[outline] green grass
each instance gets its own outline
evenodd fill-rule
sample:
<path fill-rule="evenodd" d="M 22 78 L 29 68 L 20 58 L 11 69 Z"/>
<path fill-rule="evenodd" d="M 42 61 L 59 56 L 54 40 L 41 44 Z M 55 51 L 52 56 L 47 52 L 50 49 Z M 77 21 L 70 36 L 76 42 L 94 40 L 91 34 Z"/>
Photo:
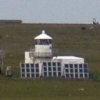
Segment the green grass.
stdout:
<path fill-rule="evenodd" d="M 73 25 L 61 24 L 63 25 L 57 24 L 14 24 L 2 25 L 1 23 L 0 28 L 0 44 L 1 48 L 3 48 L 5 52 L 4 63 L 4 67 L 3 72 L 7 66 L 12 66 L 13 70 L 14 77 L 19 77 L 19 63 L 24 60 L 24 51 L 28 49 L 31 45 L 34 45 L 34 37 L 40 33 L 42 29 L 45 29 L 48 33 L 52 33 L 49 35 L 53 36 L 53 48 L 54 52 L 58 54 L 73 55 L 81 56 L 85 58 L 85 63 L 86 61 L 89 65 L 89 69 L 91 73 L 95 73 L 96 74 L 100 73 L 100 25 L 94 26 L 96 25 Z M 86 81 L 56 80 L 16 80 L 7 78 L 3 76 L 0 76 L 0 100 L 99 100 L 100 98 L 100 82 L 94 81 Z M 80 87 L 85 89 L 84 91 L 80 91 Z M 86 27 L 86 30 L 82 30 L 82 27 Z"/>
<path fill-rule="evenodd" d="M 72 99 L 77 100 L 99 100 L 100 98 L 100 84 L 99 82 L 89 81 L 74 81 L 60 80 L 62 81 L 58 80 L 13 80 L 6 78 L 2 77 L 1 79 L 0 77 L 0 100 L 19 100 L 17 99 L 22 100 L 52 100 L 50 99 L 55 100 L 74 100 Z M 82 88 L 84 88 L 84 91 L 79 90 Z"/>
<path fill-rule="evenodd" d="M 95 26 L 93 25 L 72 25 L 62 24 L 64 25 L 56 24 L 55 25 L 49 24 L 42 24 L 44 25 L 38 24 L 20 24 L 22 25 L 14 24 L 11 24 L 7 25 L 0 25 L 0 36 L 2 37 L 0 40 L 0 45 L 3 49 L 4 47 L 5 53 L 4 66 L 5 68 L 10 65 L 12 66 L 14 71 L 15 75 L 17 75 L 19 68 L 19 63 L 24 60 L 24 51 L 28 49 L 31 45 L 34 45 L 34 37 L 40 33 L 41 33 L 41 30 L 44 29 L 49 33 L 52 33 L 49 35 L 53 36 L 53 51 L 58 54 L 75 55 L 84 57 L 89 64 L 90 71 L 94 73 L 99 73 L 100 71 L 100 70 L 98 70 L 100 66 L 100 29 L 100 25 Z M 86 30 L 82 30 L 82 27 L 86 27 Z"/>

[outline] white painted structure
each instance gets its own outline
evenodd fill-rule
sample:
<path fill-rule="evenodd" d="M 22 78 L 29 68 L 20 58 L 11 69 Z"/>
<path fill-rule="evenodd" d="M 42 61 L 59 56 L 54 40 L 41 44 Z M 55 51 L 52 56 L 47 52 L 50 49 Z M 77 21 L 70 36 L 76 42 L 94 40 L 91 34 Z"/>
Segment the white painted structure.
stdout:
<path fill-rule="evenodd" d="M 77 64 L 75 63 L 80 64 L 84 64 L 84 58 L 72 56 L 56 56 L 58 57 L 53 57 L 53 60 L 61 60 L 62 64 Z"/>
<path fill-rule="evenodd" d="M 26 51 L 25 54 L 25 63 L 33 63 L 33 58 L 31 58 L 30 54 L 32 54 L 28 51 Z"/>
<path fill-rule="evenodd" d="M 43 29 L 42 33 L 34 38 L 35 42 L 36 42 L 35 47 L 35 48 L 25 52 L 25 62 L 23 63 L 21 63 L 20 68 L 21 74 L 21 78 L 41 78 L 39 77 L 46 78 L 54 77 L 59 78 L 64 77 L 68 79 L 87 79 L 89 77 L 88 72 L 88 63 L 87 65 L 84 61 L 84 58 L 72 56 L 59 56 L 53 57 L 52 48 L 52 40 L 53 38 L 46 34 L 44 30 Z"/>
<path fill-rule="evenodd" d="M 34 38 L 36 42 L 35 49 L 35 56 L 40 57 L 51 57 L 52 55 L 52 44 L 51 43 L 52 37 L 48 36 L 45 32 L 44 30 L 41 32 L 43 33 L 38 36 Z"/>

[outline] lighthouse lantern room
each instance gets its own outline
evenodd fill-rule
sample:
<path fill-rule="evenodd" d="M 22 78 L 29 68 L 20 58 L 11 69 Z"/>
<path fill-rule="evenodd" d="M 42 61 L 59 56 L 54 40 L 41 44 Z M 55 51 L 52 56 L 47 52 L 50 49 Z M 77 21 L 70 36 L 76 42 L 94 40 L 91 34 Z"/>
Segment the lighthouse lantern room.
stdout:
<path fill-rule="evenodd" d="M 48 57 L 52 57 L 52 37 L 51 37 L 45 33 L 45 30 L 43 30 L 42 33 L 34 38 L 35 40 L 35 44 L 36 42 L 35 47 L 35 55 L 33 56 L 38 57 L 46 57 L 44 58 Z"/>

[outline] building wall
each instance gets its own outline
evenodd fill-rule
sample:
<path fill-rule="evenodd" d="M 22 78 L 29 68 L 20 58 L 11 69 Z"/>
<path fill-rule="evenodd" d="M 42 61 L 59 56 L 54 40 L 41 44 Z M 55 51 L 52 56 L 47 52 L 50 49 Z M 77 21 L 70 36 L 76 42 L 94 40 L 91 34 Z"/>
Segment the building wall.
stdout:
<path fill-rule="evenodd" d="M 65 78 L 72 79 L 80 79 L 89 78 L 88 69 L 88 64 L 84 63 L 86 64 L 65 64 L 64 69 L 64 74 Z"/>
<path fill-rule="evenodd" d="M 55 78 L 59 78 L 63 77 L 67 79 L 87 79 L 89 78 L 88 69 L 88 64 L 76 64 L 78 63 L 74 64 L 64 64 L 64 66 L 62 66 L 62 62 L 56 62 L 52 61 L 54 62 L 50 61 L 52 62 L 48 61 L 44 61 L 44 62 L 39 63 L 41 62 L 31 64 L 25 63 L 21 64 L 20 68 L 21 72 L 21 78 L 41 78 L 39 77 L 46 78 L 51 78 L 49 77 Z M 34 69 L 34 72 L 33 71 Z M 33 75 L 34 74 L 34 77 Z"/>
<path fill-rule="evenodd" d="M 20 68 L 21 70 L 21 78 L 40 78 L 40 75 L 39 70 L 40 70 L 38 62 L 37 64 L 28 64 L 22 63 Z"/>
<path fill-rule="evenodd" d="M 52 45 L 51 44 L 49 45 L 35 45 L 35 56 L 44 57 L 51 57 L 52 55 Z"/>
<path fill-rule="evenodd" d="M 30 53 L 32 52 L 26 51 L 25 54 L 25 63 L 34 63 L 33 58 L 31 58 Z"/>

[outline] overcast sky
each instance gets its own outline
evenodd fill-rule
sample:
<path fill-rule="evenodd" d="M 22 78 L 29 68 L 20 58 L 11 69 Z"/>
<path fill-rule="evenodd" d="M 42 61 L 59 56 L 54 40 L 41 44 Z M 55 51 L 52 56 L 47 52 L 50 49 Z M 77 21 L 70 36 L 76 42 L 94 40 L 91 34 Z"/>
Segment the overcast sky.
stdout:
<path fill-rule="evenodd" d="M 21 19 L 25 22 L 29 22 L 46 23 L 46 22 L 49 23 L 92 23 L 93 18 L 96 18 L 97 21 L 100 22 L 100 0 L 0 0 L 0 19 Z"/>

